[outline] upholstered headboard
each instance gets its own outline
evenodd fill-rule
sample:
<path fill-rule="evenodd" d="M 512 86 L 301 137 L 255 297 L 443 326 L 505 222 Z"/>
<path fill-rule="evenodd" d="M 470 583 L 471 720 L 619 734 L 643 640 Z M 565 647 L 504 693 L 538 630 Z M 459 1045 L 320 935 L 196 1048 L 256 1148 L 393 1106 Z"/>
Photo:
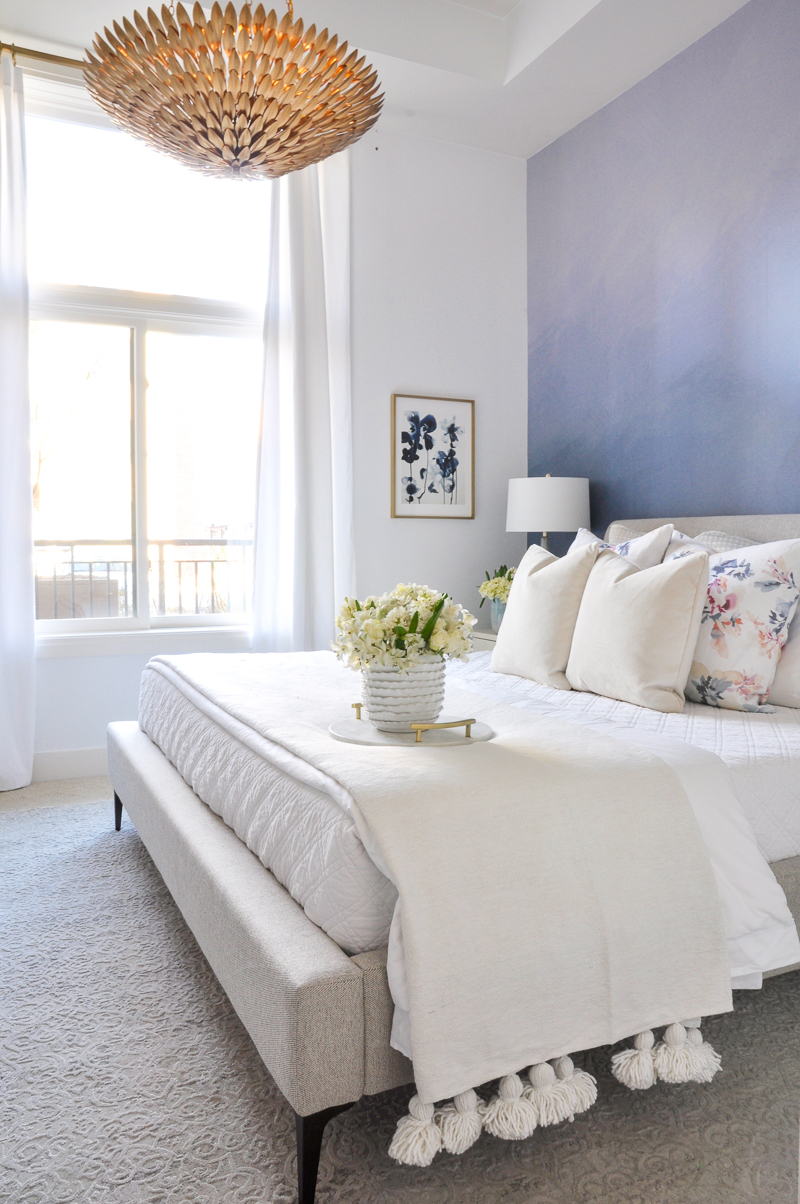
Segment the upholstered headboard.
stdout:
<path fill-rule="evenodd" d="M 643 534 L 666 523 L 672 523 L 676 529 L 690 536 L 698 536 L 701 532 L 714 530 L 760 542 L 769 542 L 782 539 L 800 538 L 800 514 L 712 516 L 615 520 L 608 528 L 605 539 L 612 543 L 621 542 L 615 531 L 620 526 Z"/>

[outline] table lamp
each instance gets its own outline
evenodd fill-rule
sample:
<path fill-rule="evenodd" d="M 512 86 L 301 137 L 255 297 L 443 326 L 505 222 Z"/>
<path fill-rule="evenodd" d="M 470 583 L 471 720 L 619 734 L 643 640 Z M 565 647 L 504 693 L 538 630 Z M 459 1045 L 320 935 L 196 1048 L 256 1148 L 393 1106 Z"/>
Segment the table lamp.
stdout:
<path fill-rule="evenodd" d="M 549 532 L 575 532 L 581 527 L 590 527 L 589 480 L 585 478 L 555 477 L 548 474 L 544 477 L 515 478 L 509 480 L 506 531 L 511 532 L 542 531 L 541 547 L 549 549 Z"/>

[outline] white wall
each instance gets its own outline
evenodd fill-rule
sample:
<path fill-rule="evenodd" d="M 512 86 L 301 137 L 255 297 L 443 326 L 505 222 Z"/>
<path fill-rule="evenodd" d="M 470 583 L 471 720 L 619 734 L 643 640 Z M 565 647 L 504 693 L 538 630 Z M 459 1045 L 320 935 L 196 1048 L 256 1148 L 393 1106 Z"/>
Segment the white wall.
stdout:
<path fill-rule="evenodd" d="M 93 776 L 107 772 L 104 753 L 106 725 L 113 719 L 136 719 L 139 679 L 149 657 L 144 654 L 47 658 L 37 660 L 36 684 L 37 696 L 34 765 L 34 780 L 55 780 L 71 777 Z"/>
<path fill-rule="evenodd" d="M 353 374 L 356 543 L 359 593 L 379 592 L 410 580 L 444 589 L 475 613 L 483 570 L 518 561 L 524 549 L 524 536 L 504 534 L 507 477 L 527 475 L 526 168 L 524 161 L 469 148 L 401 135 L 366 135 L 353 151 Z M 139 639 L 134 651 L 107 655 L 83 654 L 73 639 L 67 656 L 55 656 L 54 640 L 37 666 L 36 777 L 40 779 L 102 772 L 106 724 L 113 719 L 135 719 L 140 674 L 151 652 L 199 651 L 197 636 L 189 643 L 163 633 Z M 390 400 L 392 392 L 473 398 L 476 403 L 476 519 L 390 519 Z M 489 625 L 485 606 L 480 621 Z"/>
<path fill-rule="evenodd" d="M 353 148 L 353 400 L 357 571 L 359 595 L 381 592 L 401 581 L 414 581 L 445 590 L 474 612 L 479 602 L 477 588 L 485 569 L 518 562 L 525 548 L 525 536 L 504 534 L 507 478 L 527 474 L 526 165 L 523 160 L 411 136 L 372 133 Z M 474 520 L 390 518 L 390 397 L 398 393 L 475 399 L 476 418 L 476 504 Z M 481 613 L 482 625 L 489 625 L 486 605 Z"/>
<path fill-rule="evenodd" d="M 157 654 L 204 652 L 241 652 L 249 649 L 249 631 L 222 628 L 215 631 L 200 630 L 109 633 L 77 634 L 66 637 L 46 636 L 37 646 L 34 780 L 50 780 L 106 773 L 105 745 L 107 724 L 113 720 L 134 720 L 137 715 L 139 684 L 142 672 L 150 657 Z M 104 651 L 112 643 L 113 654 Z"/>

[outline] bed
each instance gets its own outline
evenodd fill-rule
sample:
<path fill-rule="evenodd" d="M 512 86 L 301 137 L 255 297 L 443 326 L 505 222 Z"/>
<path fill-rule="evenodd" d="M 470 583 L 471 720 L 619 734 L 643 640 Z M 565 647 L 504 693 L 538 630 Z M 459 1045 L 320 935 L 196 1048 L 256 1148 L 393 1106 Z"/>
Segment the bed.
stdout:
<path fill-rule="evenodd" d="M 327 1120 L 362 1097 L 413 1081 L 412 1063 L 389 1044 L 393 1007 L 386 976 L 386 941 L 394 897 L 392 887 L 371 862 L 336 807 L 309 781 L 300 789 L 290 773 L 266 768 L 251 737 L 201 706 L 168 666 L 143 685 L 142 723 L 109 725 L 109 762 L 118 827 L 123 804 L 195 936 L 297 1118 L 298 1186 L 301 1204 L 313 1202 L 322 1135 Z M 689 704 L 684 715 L 664 715 L 576 692 L 560 697 L 575 723 L 610 722 L 622 728 L 647 728 L 716 752 L 729 765 L 742 804 L 797 920 L 800 914 L 800 712 L 779 708 L 774 716 L 743 716 Z M 690 536 L 711 528 L 762 541 L 800 536 L 800 516 L 739 516 L 625 521 L 625 528 L 644 531 L 670 521 Z M 501 689 L 513 705 L 536 712 L 549 706 L 547 689 L 519 679 L 498 682 L 483 653 L 455 671 L 466 688 L 489 699 Z M 258 809 L 253 800 L 267 797 L 275 805 Z M 313 834 L 300 819 L 313 815 Z"/>

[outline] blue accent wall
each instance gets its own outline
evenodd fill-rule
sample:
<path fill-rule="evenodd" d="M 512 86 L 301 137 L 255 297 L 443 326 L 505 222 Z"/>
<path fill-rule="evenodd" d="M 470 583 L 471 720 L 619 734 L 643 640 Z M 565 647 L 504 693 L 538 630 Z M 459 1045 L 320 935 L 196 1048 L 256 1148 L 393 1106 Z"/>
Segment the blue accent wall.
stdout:
<path fill-rule="evenodd" d="M 529 473 L 587 476 L 592 480 L 592 526 L 601 531 L 613 518 L 670 515 L 800 512 L 800 3 L 796 0 L 751 0 L 740 12 L 528 162 L 529 350 Z"/>

